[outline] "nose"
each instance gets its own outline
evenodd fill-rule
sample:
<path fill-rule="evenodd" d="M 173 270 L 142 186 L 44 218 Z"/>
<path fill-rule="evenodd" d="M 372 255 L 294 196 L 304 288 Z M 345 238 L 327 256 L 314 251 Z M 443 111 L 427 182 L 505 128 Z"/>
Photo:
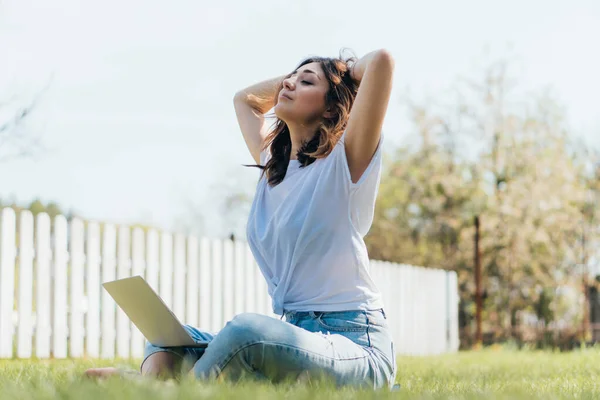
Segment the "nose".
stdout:
<path fill-rule="evenodd" d="M 285 78 L 283 82 L 283 87 L 288 90 L 293 90 L 293 89 L 295 85 L 292 81 L 291 78 Z"/>

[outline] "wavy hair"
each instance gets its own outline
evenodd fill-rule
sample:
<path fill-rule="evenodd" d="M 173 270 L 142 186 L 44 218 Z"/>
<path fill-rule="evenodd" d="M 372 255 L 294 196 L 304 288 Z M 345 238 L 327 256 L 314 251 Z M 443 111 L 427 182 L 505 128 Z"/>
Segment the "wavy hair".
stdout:
<path fill-rule="evenodd" d="M 358 91 L 358 82 L 351 77 L 350 70 L 357 58 L 353 56 L 344 58 L 341 50 L 339 58 L 315 57 L 310 57 L 302 61 L 295 70 L 309 63 L 319 62 L 330 87 L 325 98 L 326 107 L 330 109 L 332 116 L 328 118 L 323 118 L 313 137 L 302 145 L 297 154 L 301 167 L 305 167 L 313 163 L 316 159 L 323 158 L 330 154 L 346 127 L 349 118 L 350 112 Z M 270 186 L 276 186 L 284 179 L 290 159 L 292 144 L 289 128 L 283 120 L 276 117 L 276 121 L 267 136 L 262 150 L 270 147 L 271 157 L 265 165 L 251 165 L 262 169 Z M 280 92 L 284 86 L 282 81 L 276 93 Z"/>

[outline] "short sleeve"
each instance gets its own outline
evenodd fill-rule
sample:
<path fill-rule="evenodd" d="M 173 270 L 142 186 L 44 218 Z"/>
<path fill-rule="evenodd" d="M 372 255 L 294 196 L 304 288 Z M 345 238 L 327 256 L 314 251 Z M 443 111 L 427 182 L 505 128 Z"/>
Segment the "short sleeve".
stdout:
<path fill-rule="evenodd" d="M 344 145 L 346 130 L 338 142 L 334 151 L 338 153 L 335 158 L 339 168 L 344 170 L 346 178 L 350 188 L 354 190 L 366 183 L 375 179 L 377 180 L 379 175 L 380 175 L 382 163 L 382 150 L 384 138 L 384 134 L 381 132 L 379 142 L 375 152 L 373 155 L 369 164 L 357 182 L 352 182 Z"/>
<path fill-rule="evenodd" d="M 379 144 L 369 164 L 357 182 L 352 182 L 351 176 L 346 156 L 344 144 L 345 131 L 337 145 L 335 161 L 338 169 L 345 171 L 343 175 L 346 185 L 348 189 L 350 213 L 350 217 L 353 224 L 362 236 L 366 235 L 370 228 L 373 220 L 375 204 L 381 177 L 384 134 L 381 132 Z"/>

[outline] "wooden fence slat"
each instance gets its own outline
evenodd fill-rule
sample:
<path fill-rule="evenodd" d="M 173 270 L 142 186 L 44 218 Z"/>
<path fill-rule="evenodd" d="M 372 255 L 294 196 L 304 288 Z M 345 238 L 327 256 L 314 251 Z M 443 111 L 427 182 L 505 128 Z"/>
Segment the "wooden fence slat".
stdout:
<path fill-rule="evenodd" d="M 223 326 L 223 278 L 222 272 L 223 264 L 223 241 L 214 238 L 211 243 L 211 263 L 210 267 L 211 273 L 211 292 L 210 301 L 212 305 L 211 308 L 211 320 L 210 331 L 219 331 Z"/>
<path fill-rule="evenodd" d="M 65 216 L 57 215 L 54 221 L 54 249 L 53 304 L 53 325 L 52 329 L 53 339 L 53 344 L 52 353 L 54 358 L 67 358 L 67 334 L 68 330 L 67 319 L 67 262 L 68 258 L 67 245 L 67 222 Z"/>
<path fill-rule="evenodd" d="M 102 305 L 101 322 L 101 358 L 113 358 L 115 355 L 115 326 L 116 304 L 107 291 L 102 288 L 101 293 Z M 116 229 L 114 225 L 110 224 L 105 224 L 102 243 L 102 283 L 115 280 L 116 278 Z"/>
<path fill-rule="evenodd" d="M 168 307 L 172 310 L 173 304 L 173 296 L 172 292 L 173 286 L 173 238 L 171 234 L 166 232 L 163 232 L 160 237 L 160 266 L 159 270 L 160 284 L 160 296 Z"/>
<path fill-rule="evenodd" d="M 233 289 L 234 303 L 233 315 L 241 314 L 244 310 L 245 288 L 244 286 L 248 283 L 245 280 L 245 264 L 246 262 L 245 243 L 238 240 L 235 243 L 234 267 L 233 274 L 233 282 L 232 287 Z"/>
<path fill-rule="evenodd" d="M 85 335 L 86 351 L 87 356 L 97 359 L 100 355 L 100 265 L 100 228 L 97 222 L 88 222 L 86 241 L 86 295 L 87 303 Z"/>
<path fill-rule="evenodd" d="M 411 275 L 411 268 L 407 265 L 403 265 L 403 277 L 405 284 L 403 284 L 404 291 L 403 300 L 404 319 L 405 323 L 403 323 L 403 333 L 400 339 L 403 344 L 399 351 L 409 355 L 412 343 L 412 333 L 413 328 L 410 324 L 413 310 L 411 299 L 412 294 L 411 291 L 412 286 Z"/>
<path fill-rule="evenodd" d="M 22 210 L 20 216 L 19 249 L 19 278 L 18 325 L 17 358 L 30 358 L 33 353 L 32 343 L 33 331 L 33 303 L 33 280 L 34 234 L 33 217 L 31 212 L 27 210 Z"/>
<path fill-rule="evenodd" d="M 146 259 L 146 280 L 153 289 L 158 295 L 159 292 L 159 236 L 157 230 L 152 229 L 147 232 Z"/>
<path fill-rule="evenodd" d="M 84 336 L 84 323 L 83 319 L 84 315 L 84 263 L 85 259 L 84 246 L 84 229 L 83 222 L 76 218 L 71 221 L 70 238 L 70 293 L 69 308 L 70 312 L 69 327 L 69 356 L 77 358 L 83 356 Z"/>
<path fill-rule="evenodd" d="M 187 277 L 186 282 L 187 286 L 186 291 L 187 298 L 186 299 L 186 323 L 197 328 L 198 324 L 199 300 L 198 283 L 199 278 L 198 273 L 199 268 L 198 261 L 198 240 L 194 237 L 188 237 L 187 242 Z"/>
<path fill-rule="evenodd" d="M 50 342 L 52 329 L 51 322 L 51 291 L 50 287 L 51 281 L 51 260 L 52 254 L 50 240 L 50 219 L 48 215 L 41 213 L 36 216 L 36 311 L 35 338 L 37 358 L 48 358 L 50 355 Z"/>
<path fill-rule="evenodd" d="M 131 276 L 130 255 L 130 247 L 131 243 L 130 236 L 130 228 L 126 226 L 120 226 L 118 232 L 117 263 L 117 279 L 123 279 Z M 117 324 L 116 329 L 117 334 L 116 338 L 117 352 L 117 356 L 123 358 L 128 358 L 130 353 L 130 343 L 131 339 L 130 334 L 130 326 L 131 322 L 127 316 L 121 308 L 117 306 L 116 309 Z"/>
<path fill-rule="evenodd" d="M 144 277 L 145 268 L 144 261 L 144 254 L 145 250 L 144 241 L 144 233 L 142 229 L 138 227 L 133 230 L 132 249 L 132 270 L 131 275 Z M 138 359 L 143 357 L 144 345 L 144 337 L 137 327 L 130 321 L 129 323 L 130 327 L 131 337 L 130 347 L 131 351 L 131 357 Z"/>
<path fill-rule="evenodd" d="M 246 287 L 245 294 L 245 305 L 244 312 L 257 312 L 256 299 L 256 283 L 255 281 L 256 277 L 256 273 L 255 268 L 257 268 L 253 255 L 249 246 L 246 243 L 245 248 L 245 259 L 244 268 L 245 272 L 244 276 L 245 278 L 244 282 Z"/>
<path fill-rule="evenodd" d="M 223 318 L 222 323 L 224 324 L 232 319 L 234 315 L 234 292 L 233 288 L 234 284 L 234 248 L 232 240 L 223 240 L 223 264 L 222 268 L 223 274 L 222 288 L 223 308 Z"/>
<path fill-rule="evenodd" d="M 0 216 L 0 317 L 0 358 L 10 358 L 13 354 L 13 321 L 15 269 L 15 245 L 16 217 L 13 208 L 4 208 Z"/>
<path fill-rule="evenodd" d="M 202 238 L 200 242 L 199 257 L 200 257 L 199 270 L 199 328 L 207 331 L 211 331 L 212 327 L 211 323 L 212 319 L 212 306 L 213 302 L 211 298 L 211 288 L 212 278 L 211 274 L 210 241 L 206 238 Z"/>
<path fill-rule="evenodd" d="M 460 300 L 458 290 L 458 280 L 456 271 L 448 271 L 448 284 L 449 292 L 448 296 L 449 312 L 449 346 L 446 351 L 455 352 L 459 350 L 460 343 L 459 338 L 459 331 L 458 308 Z"/>
<path fill-rule="evenodd" d="M 185 318 L 186 285 L 185 256 L 185 236 L 181 234 L 175 235 L 174 252 L 174 265 L 173 290 L 174 288 L 173 297 L 173 312 L 182 323 L 186 323 Z"/>

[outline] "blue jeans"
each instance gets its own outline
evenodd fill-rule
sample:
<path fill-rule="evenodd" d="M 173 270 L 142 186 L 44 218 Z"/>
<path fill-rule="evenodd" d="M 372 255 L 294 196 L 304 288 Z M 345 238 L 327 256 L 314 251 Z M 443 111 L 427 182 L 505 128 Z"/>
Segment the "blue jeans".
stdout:
<path fill-rule="evenodd" d="M 164 351 L 176 354 L 192 366 L 193 374 L 199 379 L 226 379 L 236 381 L 243 377 L 279 382 L 298 379 L 305 376 L 332 379 L 337 386 L 347 385 L 372 389 L 392 388 L 397 372 L 394 347 L 384 310 L 371 311 L 299 312 L 284 312 L 285 321 L 259 314 L 245 313 L 237 315 L 216 334 L 207 333 L 186 325 L 185 328 L 197 342 L 209 342 L 206 348 L 177 347 L 163 348 L 147 343 L 144 356 L 144 361 L 153 353 Z"/>

